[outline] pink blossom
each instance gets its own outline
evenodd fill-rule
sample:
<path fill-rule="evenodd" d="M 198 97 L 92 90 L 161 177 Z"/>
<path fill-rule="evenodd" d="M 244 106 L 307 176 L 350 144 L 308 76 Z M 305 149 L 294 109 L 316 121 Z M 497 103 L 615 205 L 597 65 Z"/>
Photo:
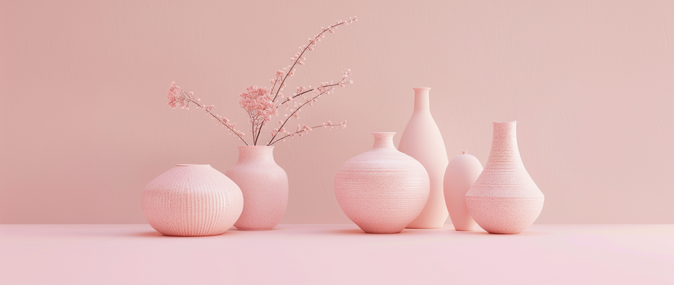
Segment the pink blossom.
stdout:
<path fill-rule="evenodd" d="M 168 104 L 171 108 L 181 107 L 182 108 L 186 107 L 188 103 L 184 94 L 184 91 L 173 81 L 171 83 L 167 97 L 169 101 Z"/>
<path fill-rule="evenodd" d="M 268 89 L 263 87 L 251 86 L 238 96 L 240 97 L 239 105 L 250 114 L 253 124 L 259 124 L 258 120 L 265 122 L 269 121 L 272 115 L 277 115 L 277 110 L 274 106 Z"/>

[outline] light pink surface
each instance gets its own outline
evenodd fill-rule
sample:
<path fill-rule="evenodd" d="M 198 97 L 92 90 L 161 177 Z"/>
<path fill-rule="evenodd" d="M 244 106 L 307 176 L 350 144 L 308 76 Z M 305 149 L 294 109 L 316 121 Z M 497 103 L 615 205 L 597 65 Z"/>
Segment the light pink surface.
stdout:
<path fill-rule="evenodd" d="M 171 236 L 205 236 L 222 234 L 234 225 L 242 212 L 244 204 L 243 196 L 239 186 L 226 176 L 209 165 L 177 165 L 155 178 L 145 187 L 141 200 L 141 205 L 144 216 L 151 226 L 160 233 Z"/>
<path fill-rule="evenodd" d="M 466 206 L 465 195 L 482 172 L 483 168 L 478 159 L 464 151 L 460 154 L 455 156 L 449 161 L 444 178 L 444 197 L 451 220 L 452 224 L 457 231 L 473 230 L 477 228 L 477 224 L 471 216 Z"/>
<path fill-rule="evenodd" d="M 240 187 L 243 194 L 244 203 L 242 215 L 236 222 L 234 226 L 242 230 L 269 230 L 275 227 L 281 220 L 286 211 L 288 199 L 288 178 L 286 172 L 275 162 L 273 151 L 275 146 L 239 146 L 239 158 L 236 164 L 225 173 L 230 178 Z"/>
<path fill-rule="evenodd" d="M 543 207 L 545 198 L 543 194 L 532 179 L 525 168 L 519 153 L 516 131 L 516 121 L 511 122 L 493 122 L 493 138 L 491 152 L 484 169 L 465 195 L 466 206 L 470 214 L 479 226 L 490 233 L 503 234 L 516 234 L 521 232 L 531 225 L 538 217 Z"/>
<path fill-rule="evenodd" d="M 427 171 L 430 179 L 430 190 L 428 200 L 422 211 L 416 219 L 406 226 L 409 228 L 437 228 L 442 227 L 447 219 L 448 215 L 447 207 L 445 202 L 443 188 L 443 180 L 448 161 L 444 140 L 430 112 L 430 88 L 414 88 L 414 102 L 413 107 L 414 111 L 401 137 L 398 149 L 402 152 L 412 157 L 421 163 Z"/>
<path fill-rule="evenodd" d="M 349 159 L 338 170 L 334 180 L 335 195 L 339 204 L 346 215 L 365 232 L 369 233 L 386 234 L 399 233 L 422 212 L 428 199 L 430 184 L 428 174 L 422 164 L 413 158 L 397 150 L 393 143 L 394 132 L 373 132 L 374 140 L 373 148 Z"/>
<path fill-rule="evenodd" d="M 433 86 L 431 111 L 452 155 L 466 149 L 484 164 L 490 150 L 492 121 L 519 120 L 520 149 L 528 171 L 548 198 L 538 223 L 674 223 L 674 147 L 674 1 L 575 0 L 523 1 L 339 1 L 187 1 L 122 0 L 118 1 L 36 1 L 0 1 L 0 223 L 145 223 L 139 204 L 144 185 L 177 163 L 209 164 L 223 173 L 236 163 L 239 143 L 199 110 L 179 111 L 166 107 L 166 87 L 173 80 L 217 108 L 217 112 L 244 126 L 249 118 L 238 106 L 238 95 L 251 85 L 265 86 L 278 68 L 287 65 L 299 45 L 325 25 L 356 15 L 360 21 L 324 39 L 287 86 L 313 85 L 339 76 L 342 69 L 351 67 L 354 83 L 302 112 L 300 123 L 349 120 L 346 130 L 317 130 L 300 139 L 276 145 L 276 161 L 288 174 L 290 186 L 289 205 L 283 223 L 349 223 L 335 199 L 332 181 L 338 168 L 347 159 L 372 147 L 369 132 L 382 129 L 402 133 L 412 113 L 410 87 Z"/>
<path fill-rule="evenodd" d="M 295 225 L 281 224 L 273 231 L 245 231 L 231 230 L 220 236 L 189 238 L 164 237 L 158 234 L 148 225 L 0 225 L 0 284 L 69 284 L 283 284 L 564 284 L 674 284 L 674 245 L 674 225 L 534 225 L 522 235 L 489 235 L 484 232 L 456 232 L 449 225 L 440 230 L 423 230 L 407 229 L 396 235 L 372 235 L 363 233 L 354 225 Z"/>

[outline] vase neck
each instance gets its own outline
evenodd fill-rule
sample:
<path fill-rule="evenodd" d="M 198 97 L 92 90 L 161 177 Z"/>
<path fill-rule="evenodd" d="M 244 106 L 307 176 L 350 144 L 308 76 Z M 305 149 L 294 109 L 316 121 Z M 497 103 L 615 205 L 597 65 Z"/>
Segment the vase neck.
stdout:
<path fill-rule="evenodd" d="M 393 141 L 393 136 L 397 133 L 393 132 L 371 132 L 374 137 L 374 143 L 373 148 L 395 148 Z"/>
<path fill-rule="evenodd" d="M 429 111 L 429 104 L 430 106 L 429 99 L 429 94 L 430 88 L 425 87 L 423 88 L 414 88 L 415 94 L 414 108 L 414 112 L 420 112 Z"/>
<path fill-rule="evenodd" d="M 274 146 L 239 146 L 239 155 L 237 163 L 260 162 L 266 161 L 267 162 L 274 162 L 273 153 Z"/>
<path fill-rule="evenodd" d="M 511 122 L 493 122 L 493 138 L 489 161 L 496 162 L 502 162 L 521 163 L 521 159 L 518 147 L 516 133 L 516 120 Z"/>

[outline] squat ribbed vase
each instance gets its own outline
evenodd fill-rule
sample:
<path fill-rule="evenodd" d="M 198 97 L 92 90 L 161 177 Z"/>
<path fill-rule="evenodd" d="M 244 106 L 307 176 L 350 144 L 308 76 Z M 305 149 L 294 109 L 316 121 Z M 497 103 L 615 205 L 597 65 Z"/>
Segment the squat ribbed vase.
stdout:
<path fill-rule="evenodd" d="M 516 135 L 516 121 L 511 122 L 493 122 L 493 140 L 490 155 L 483 171 L 466 194 L 466 205 L 470 214 L 477 224 L 489 233 L 512 234 L 520 233 L 530 226 L 538 217 L 544 204 L 544 196 L 525 169 L 519 152 Z"/>
<path fill-rule="evenodd" d="M 233 226 L 241 214 L 243 207 L 243 196 L 238 186 L 229 178 L 209 165 L 179 164 L 151 181 L 145 188 L 142 195 L 142 210 L 145 217 L 151 226 L 161 234 L 169 236 L 201 236 L 218 235 L 223 233 Z"/>

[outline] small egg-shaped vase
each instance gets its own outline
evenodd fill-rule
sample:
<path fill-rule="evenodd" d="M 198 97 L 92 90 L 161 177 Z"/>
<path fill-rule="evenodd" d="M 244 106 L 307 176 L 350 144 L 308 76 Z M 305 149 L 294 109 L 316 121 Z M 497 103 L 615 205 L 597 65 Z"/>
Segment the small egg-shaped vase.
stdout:
<path fill-rule="evenodd" d="M 341 166 L 336 175 L 334 184 L 337 201 L 346 215 L 366 233 L 388 234 L 401 232 L 404 228 L 420 214 L 428 199 L 430 184 L 428 174 L 421 163 L 396 149 L 393 143 L 394 132 L 374 132 L 375 139 L 373 148 L 348 160 Z"/>
<path fill-rule="evenodd" d="M 203 236 L 218 235 L 223 233 L 233 226 L 241 214 L 243 207 L 243 198 L 240 188 L 229 178 L 209 165 L 179 164 L 155 178 L 145 188 L 142 194 L 142 210 L 145 217 L 151 226 L 161 234 L 169 236 Z"/>
<path fill-rule="evenodd" d="M 229 177 L 240 187 L 245 201 L 243 211 L 240 218 L 234 225 L 238 230 L 270 230 L 279 224 L 286 211 L 288 200 L 288 178 L 286 172 L 275 162 L 273 154 L 274 146 L 238 146 L 239 154 L 237 163 L 224 173 Z"/>
<path fill-rule="evenodd" d="M 444 141 L 441 133 L 430 112 L 430 101 L 429 96 L 430 88 L 414 88 L 415 93 L 414 98 L 414 111 L 401 137 L 398 150 L 412 157 L 420 162 L 428 172 L 430 181 L 430 189 L 428 201 L 419 216 L 405 227 L 422 229 L 439 228 L 443 226 L 447 220 L 448 214 L 443 192 L 443 183 L 445 171 L 448 163 L 448 159 Z"/>
<path fill-rule="evenodd" d="M 538 218 L 544 203 L 544 196 L 526 170 L 522 162 L 517 144 L 516 131 L 516 121 L 511 122 L 493 122 L 493 140 L 490 155 L 483 171 L 465 196 L 466 202 L 469 212 L 478 225 L 489 233 L 508 234 L 520 233 L 530 226 Z"/>
<path fill-rule="evenodd" d="M 444 181 L 444 196 L 448 211 L 455 230 L 460 231 L 467 231 L 474 230 L 477 226 L 474 220 L 470 215 L 466 207 L 465 196 L 469 190 L 481 173 L 483 169 L 482 165 L 476 157 L 469 154 L 464 150 L 462 154 L 455 156 L 450 160 L 446 170 Z"/>

